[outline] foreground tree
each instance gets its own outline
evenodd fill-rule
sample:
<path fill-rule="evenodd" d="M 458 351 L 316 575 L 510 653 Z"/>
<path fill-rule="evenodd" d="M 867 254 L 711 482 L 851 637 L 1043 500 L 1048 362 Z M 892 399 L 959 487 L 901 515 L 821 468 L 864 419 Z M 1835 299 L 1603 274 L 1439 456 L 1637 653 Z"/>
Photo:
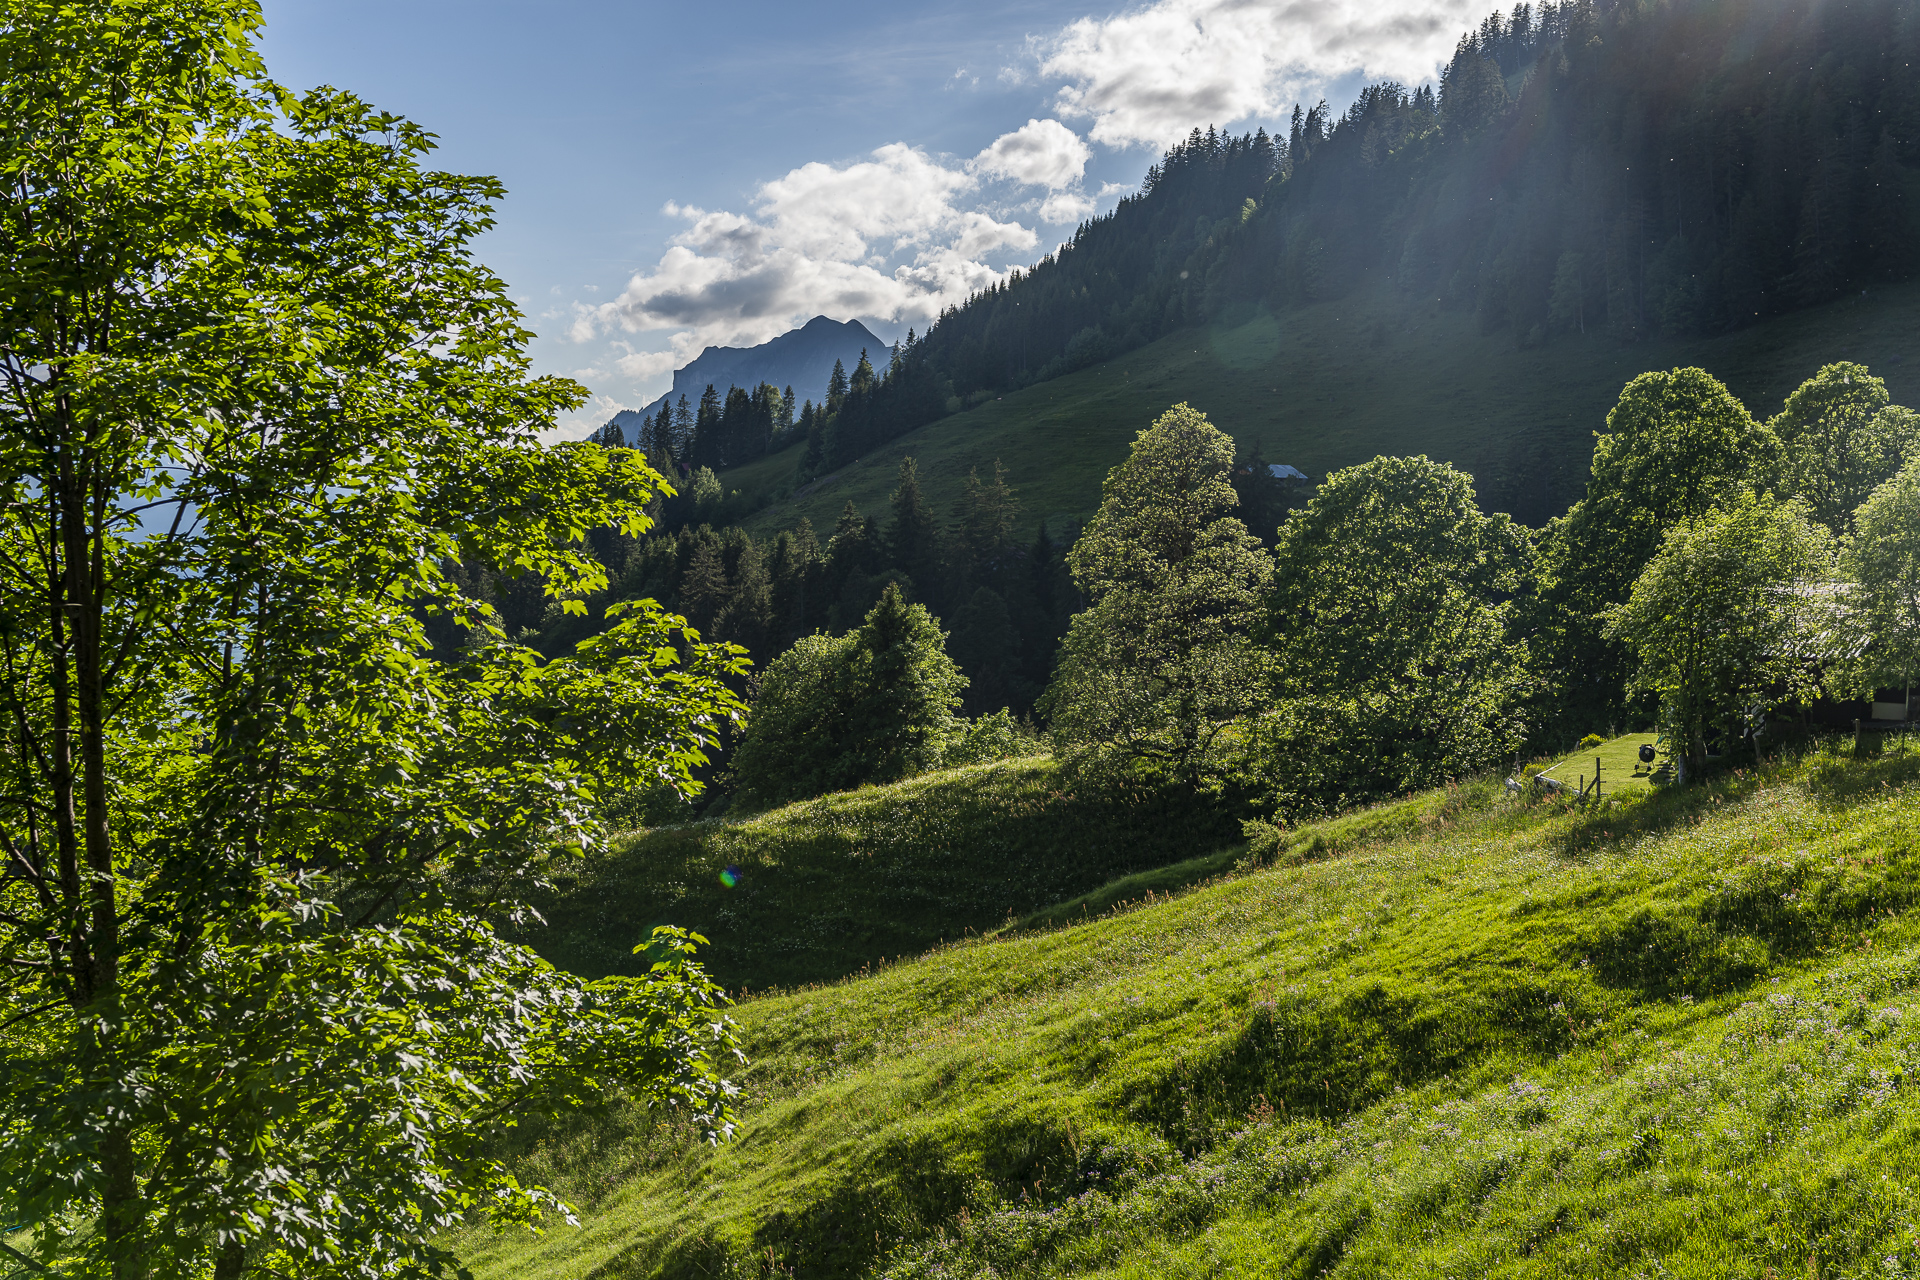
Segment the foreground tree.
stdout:
<path fill-rule="evenodd" d="M 1260 654 L 1248 634 L 1273 566 L 1257 541 L 1231 513 L 1238 500 L 1231 483 L 1234 443 L 1200 413 L 1183 404 L 1173 407 L 1137 438 L 1126 461 L 1108 473 L 1099 510 L 1067 557 L 1074 579 L 1092 603 L 1073 618 L 1052 683 L 1040 704 L 1062 742 L 1078 748 L 1110 749 L 1135 762 L 1163 768 L 1198 786 L 1221 733 L 1256 707 L 1263 695 Z"/>
<path fill-rule="evenodd" d="M 252 47 L 261 15 L 243 0 L 80 7 L 12 0 L 0 22 L 0 117 L 8 121 L 0 202 L 0 633 L 6 717 L 5 780 L 0 783 L 0 942 L 8 1005 L 0 1062 L 0 1213 L 37 1228 L 39 1254 L 73 1276 L 393 1275 L 440 1268 L 434 1234 L 473 1214 L 523 1221 L 554 1204 L 487 1156 L 489 1138 L 517 1117 L 587 1107 L 619 1090 L 689 1106 L 725 1132 L 727 1025 L 683 935 L 660 938 L 649 978 L 585 984 L 492 933 L 544 865 L 591 840 L 596 797 L 648 776 L 690 791 L 702 750 L 740 709 L 721 681 L 742 665 L 736 651 L 704 645 L 647 602 L 558 663 L 508 642 L 491 611 L 464 600 L 440 566 L 475 560 L 538 576 L 557 599 L 605 587 L 582 534 L 602 525 L 637 533 L 658 479 L 637 453 L 588 445 L 543 449 L 534 434 L 583 397 L 574 384 L 528 376 L 517 315 L 498 280 L 469 257 L 499 185 L 423 169 L 427 134 L 330 90 L 295 98 L 266 80 Z M 455 615 L 471 637 L 457 664 L 429 661 L 422 616 Z"/>
<path fill-rule="evenodd" d="M 944 635 L 923 605 L 910 604 L 891 582 L 860 627 L 844 636 L 806 636 L 771 663 L 761 681 L 745 736 L 732 757 L 741 800 L 750 805 L 765 806 L 872 783 L 890 782 L 937 766 L 966 727 L 954 714 L 967 682 L 946 652 Z"/>
<path fill-rule="evenodd" d="M 1607 615 L 1608 635 L 1629 647 L 1637 661 L 1630 687 L 1659 697 L 1661 725 L 1688 769 L 1703 767 L 1711 736 L 1720 735 L 1729 743 L 1743 736 L 1758 713 L 1814 694 L 1812 653 L 1831 610 L 1832 537 L 1800 505 L 1747 494 L 1729 506 L 1673 527 L 1635 584 L 1630 599 Z"/>
<path fill-rule="evenodd" d="M 1266 624 L 1273 650 L 1278 709 L 1261 723 L 1262 757 L 1282 807 L 1325 809 L 1374 795 L 1427 787 L 1491 766 L 1518 747 L 1525 735 L 1524 709 L 1532 688 L 1526 646 L 1510 637 L 1512 600 L 1528 588 L 1532 554 L 1524 532 L 1503 515 L 1481 514 L 1468 475 L 1425 458 L 1382 458 L 1334 474 L 1305 508 L 1282 525 Z"/>

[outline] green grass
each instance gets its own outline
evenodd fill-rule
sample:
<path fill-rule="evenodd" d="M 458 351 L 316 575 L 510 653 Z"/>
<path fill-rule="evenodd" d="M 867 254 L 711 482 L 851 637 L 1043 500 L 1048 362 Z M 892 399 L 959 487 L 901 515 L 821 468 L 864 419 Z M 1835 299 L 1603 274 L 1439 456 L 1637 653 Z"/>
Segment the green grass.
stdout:
<path fill-rule="evenodd" d="M 1652 732 L 1618 736 L 1595 747 L 1574 751 L 1540 771 L 1540 775 L 1577 789 L 1584 784 L 1591 785 L 1596 774 L 1595 761 L 1599 760 L 1600 795 L 1604 797 L 1648 790 L 1654 785 L 1654 773 L 1663 766 L 1658 758 L 1651 764 L 1642 763 L 1638 754 L 1640 746 L 1655 746 L 1658 736 Z"/>
<path fill-rule="evenodd" d="M 737 1139 L 706 1149 L 672 1121 L 629 1111 L 599 1125 L 528 1134 L 520 1165 L 580 1199 L 584 1225 L 539 1236 L 473 1234 L 455 1242 L 481 1277 L 885 1276 L 889 1277 L 1540 1276 L 1906 1276 L 1920 1260 L 1920 1107 L 1911 1077 L 1920 1043 L 1920 754 L 1896 748 L 1876 760 L 1813 752 L 1580 811 L 1553 800 L 1509 799 L 1492 779 L 1286 833 L 1283 864 L 1125 906 L 1077 925 L 954 944 L 844 983 L 751 1000 L 736 1011 L 750 1054 Z"/>
<path fill-rule="evenodd" d="M 1537 524 L 1568 506 L 1584 484 L 1593 438 L 1626 380 L 1649 369 L 1699 364 L 1723 379 L 1761 418 L 1777 412 L 1784 396 L 1823 364 L 1844 358 L 1864 362 L 1886 378 L 1897 402 L 1920 405 L 1920 285 L 1905 285 L 1823 306 L 1718 337 L 1623 344 L 1598 334 L 1561 338 L 1539 349 L 1519 350 L 1508 333 L 1480 334 L 1471 315 L 1414 309 L 1386 289 L 1364 290 L 1344 299 L 1167 337 L 1108 363 L 1015 392 L 922 428 L 752 516 L 747 527 L 762 537 L 807 517 L 824 539 L 846 500 L 882 517 L 902 456 L 916 456 L 922 485 L 936 511 L 946 512 L 969 470 L 1004 460 L 1023 503 L 1029 532 L 1043 516 L 1055 527 L 1096 509 L 1105 472 L 1123 459 L 1134 436 L 1174 402 L 1188 401 L 1242 443 L 1260 442 L 1269 461 L 1292 464 L 1315 476 L 1383 454 L 1422 454 L 1456 463 L 1475 475 L 1482 505 Z M 768 496 L 789 485 L 800 454 L 792 449 L 725 474 L 725 487 Z"/>
<path fill-rule="evenodd" d="M 704 822 L 625 835 L 588 860 L 556 870 L 555 893 L 536 903 L 551 925 L 524 937 L 561 967 L 592 976 L 638 972 L 649 961 L 630 952 L 659 923 L 693 928 L 711 941 L 702 958 L 729 989 L 788 987 L 829 980 L 951 940 L 993 932 L 1043 909 L 1135 872 L 1147 872 L 1237 839 L 1237 824 L 1183 793 L 1071 775 L 1046 756 L 936 772 L 895 784 L 830 795 L 741 820 Z"/>

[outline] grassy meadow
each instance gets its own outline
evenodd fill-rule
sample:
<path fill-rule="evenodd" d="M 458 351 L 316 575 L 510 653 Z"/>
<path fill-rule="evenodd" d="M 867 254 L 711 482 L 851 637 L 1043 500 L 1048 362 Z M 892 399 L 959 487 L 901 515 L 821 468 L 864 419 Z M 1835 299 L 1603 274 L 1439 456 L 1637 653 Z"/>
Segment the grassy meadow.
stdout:
<path fill-rule="evenodd" d="M 890 785 L 832 794 L 740 820 L 701 822 L 628 834 L 556 876 L 555 893 L 538 904 L 551 925 L 525 933 L 524 940 L 569 971 L 595 976 L 639 972 L 649 961 L 630 952 L 658 923 L 693 928 L 711 941 L 702 956 L 710 972 L 730 989 L 784 987 L 841 978 L 861 968 L 960 938 L 990 933 L 1071 899 L 1079 911 L 1121 878 L 1141 873 L 1143 886 L 1182 882 L 1187 872 L 1164 868 L 1237 841 L 1238 824 L 1191 796 L 1068 774 L 1049 756 L 931 773 Z"/>
<path fill-rule="evenodd" d="M 518 1166 L 575 1198 L 583 1225 L 455 1242 L 480 1277 L 869 1276 L 873 1277 L 1496 1276 L 1878 1277 L 1920 1274 L 1920 1107 L 1912 1077 L 1920 1044 L 1920 751 L 1896 741 L 1870 760 L 1815 745 L 1689 788 L 1648 790 L 1587 810 L 1480 781 L 1287 832 L 1260 863 L 1215 853 L 1098 900 L 860 974 L 746 1000 L 735 1011 L 748 1049 L 738 1136 L 710 1149 L 671 1119 L 629 1111 L 575 1129 L 523 1132 Z M 914 808 L 906 785 L 862 793 L 865 822 Z"/>
<path fill-rule="evenodd" d="M 1897 403 L 1920 404 L 1920 285 L 1908 284 L 1806 310 L 1723 336 L 1626 344 L 1600 334 L 1560 337 L 1540 348 L 1518 349 L 1510 333 L 1481 334 L 1472 315 L 1432 308 L 1424 312 L 1384 287 L 1276 315 L 1260 313 L 1226 325 L 1174 334 L 1105 364 L 1013 392 L 895 439 L 872 455 L 770 504 L 744 523 L 757 536 L 768 536 L 806 516 L 824 539 L 849 498 L 870 514 L 883 514 L 902 456 L 916 456 L 923 487 L 936 512 L 946 512 L 971 467 L 989 472 L 996 457 L 1005 463 L 1022 500 L 1028 534 L 1043 516 L 1055 529 L 1094 510 L 1106 471 L 1124 458 L 1134 435 L 1173 403 L 1187 401 L 1244 445 L 1259 441 L 1269 461 L 1289 463 L 1315 477 L 1380 455 L 1426 454 L 1474 473 L 1482 505 L 1537 525 L 1566 508 L 1581 492 L 1593 438 L 1626 381 L 1646 370 L 1697 364 L 1719 377 L 1762 419 L 1777 412 L 1785 395 L 1827 362 L 1863 361 L 1885 379 Z M 751 496 L 788 490 L 801 452 L 795 447 L 724 474 L 724 486 Z"/>

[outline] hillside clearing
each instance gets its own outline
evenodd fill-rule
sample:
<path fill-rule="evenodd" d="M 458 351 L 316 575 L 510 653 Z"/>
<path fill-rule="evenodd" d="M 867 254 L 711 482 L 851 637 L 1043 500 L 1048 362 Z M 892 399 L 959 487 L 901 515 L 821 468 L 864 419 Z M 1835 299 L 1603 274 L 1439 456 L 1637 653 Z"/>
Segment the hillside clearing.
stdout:
<path fill-rule="evenodd" d="M 1482 335 L 1472 315 L 1433 308 L 1420 311 L 1382 284 L 1337 300 L 1174 334 L 1110 362 L 1012 392 L 899 437 L 855 463 L 808 486 L 804 497 L 776 500 L 744 522 L 755 537 L 767 537 L 806 516 L 824 538 L 848 499 L 869 514 L 882 515 L 902 457 L 914 456 L 929 503 L 942 513 L 953 503 L 969 470 L 1003 461 L 1021 496 L 1028 533 L 1045 517 L 1055 531 L 1096 508 L 1104 474 L 1124 458 L 1133 436 L 1174 402 L 1187 401 L 1245 446 L 1258 443 L 1269 461 L 1292 464 L 1315 478 L 1375 456 L 1426 454 L 1475 474 L 1482 507 L 1537 525 L 1564 510 L 1582 491 L 1596 432 L 1627 381 L 1645 370 L 1697 364 L 1719 378 L 1761 419 L 1777 413 L 1784 396 L 1828 362 L 1845 359 L 1864 363 L 1885 379 L 1896 403 L 1919 404 L 1920 285 L 1907 283 L 1795 313 L 1726 335 L 1624 344 L 1596 333 L 1521 350 L 1506 331 Z M 791 449 L 724 473 L 723 485 L 751 496 L 788 489 L 800 452 Z"/>
<path fill-rule="evenodd" d="M 1380 1275 L 1905 1275 L 1912 1264 L 1919 1114 L 1906 1075 L 1920 1050 L 1920 935 L 1909 919 L 1920 867 L 1920 755 L 1902 749 L 1870 761 L 1817 751 L 1591 811 L 1506 799 L 1496 782 L 1474 783 L 1289 834 L 1286 860 L 1305 858 L 1067 928 L 950 946 L 854 980 L 746 1002 L 736 1011 L 751 1055 L 740 1136 L 715 1150 L 631 1112 L 594 1129 L 528 1135 L 523 1167 L 583 1199 L 582 1228 L 463 1240 L 463 1254 L 483 1277 Z"/>

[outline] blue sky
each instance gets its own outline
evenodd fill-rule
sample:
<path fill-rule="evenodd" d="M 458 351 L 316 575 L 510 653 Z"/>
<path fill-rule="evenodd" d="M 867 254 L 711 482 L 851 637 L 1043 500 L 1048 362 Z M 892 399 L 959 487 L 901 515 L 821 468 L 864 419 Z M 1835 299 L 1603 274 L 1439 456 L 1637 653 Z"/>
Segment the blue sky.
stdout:
<path fill-rule="evenodd" d="M 595 398 L 560 434 L 573 437 L 664 390 L 674 369 L 709 344 L 757 344 L 817 314 L 860 319 L 889 340 L 1016 266 L 1050 252 L 1088 213 L 1109 211 L 1167 144 L 1195 126 L 1281 127 L 1294 101 L 1344 103 L 1369 79 L 1429 80 L 1488 0 L 1154 0 L 1125 9 L 1071 3 L 886 5 L 857 0 L 807 5 L 734 0 L 699 5 L 576 0 L 513 4 L 484 0 L 266 0 L 265 54 L 272 75 L 295 88 L 330 82 L 439 133 L 444 168 L 500 175 L 510 192 L 480 250 L 527 311 L 538 369 L 578 377 Z"/>

